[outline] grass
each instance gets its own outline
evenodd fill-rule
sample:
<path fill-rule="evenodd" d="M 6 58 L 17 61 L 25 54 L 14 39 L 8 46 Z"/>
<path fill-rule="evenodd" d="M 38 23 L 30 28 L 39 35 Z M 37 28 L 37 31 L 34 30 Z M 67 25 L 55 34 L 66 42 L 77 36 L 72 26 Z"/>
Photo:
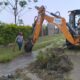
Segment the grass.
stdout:
<path fill-rule="evenodd" d="M 3 63 L 8 62 L 12 60 L 18 56 L 22 54 L 24 54 L 22 49 L 22 51 L 20 51 L 18 50 L 17 45 L 15 49 L 17 50 L 13 51 L 13 47 L 6 47 L 0 48 L 0 62 Z M 56 41 L 60 41 L 63 40 L 63 35 L 59 34 L 52 36 L 48 36 L 40 37 L 36 43 L 33 48 L 34 51 L 45 47 L 53 43 L 56 44 Z M 55 46 L 55 45 L 54 44 L 54 46 Z"/>
<path fill-rule="evenodd" d="M 8 62 L 12 60 L 19 55 L 23 53 L 21 52 L 20 51 L 16 49 L 16 51 L 14 51 L 13 52 L 12 47 L 3 47 L 5 48 L 0 48 L 0 63 L 3 63 Z"/>
<path fill-rule="evenodd" d="M 61 34 L 56 34 L 58 35 L 50 36 L 40 37 L 36 44 L 34 45 L 33 50 L 35 50 L 43 48 L 51 44 L 53 44 L 54 47 L 58 46 L 58 44 L 61 45 L 63 44 L 65 40 L 64 39 L 63 35 Z"/>

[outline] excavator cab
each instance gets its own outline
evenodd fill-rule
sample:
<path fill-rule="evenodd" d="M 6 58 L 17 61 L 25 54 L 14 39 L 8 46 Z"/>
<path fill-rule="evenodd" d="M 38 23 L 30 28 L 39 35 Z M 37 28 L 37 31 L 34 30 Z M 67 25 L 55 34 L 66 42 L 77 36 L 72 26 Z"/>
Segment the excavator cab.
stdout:
<path fill-rule="evenodd" d="M 71 11 L 68 12 L 70 12 L 69 17 L 69 22 L 75 29 L 77 26 L 77 22 L 80 17 L 80 10 L 75 10 Z"/>
<path fill-rule="evenodd" d="M 78 22 L 80 19 L 80 10 L 78 9 L 79 10 L 75 10 L 69 11 L 69 23 L 67 23 L 67 25 L 69 29 L 69 31 L 75 41 L 78 37 L 78 41 L 79 39 L 78 43 L 79 42 L 78 44 L 79 46 L 80 41 L 79 36 L 80 38 L 80 28 Z M 69 49 L 71 49 L 75 47 L 75 45 L 70 42 L 66 39 L 66 44 Z"/>
<path fill-rule="evenodd" d="M 68 27 L 73 37 L 74 35 L 74 37 L 80 35 L 79 32 L 80 34 L 80 31 L 78 25 L 78 21 L 80 18 L 80 10 L 72 10 L 74 11 L 69 11 L 70 15 L 69 13 L 69 22 Z"/>

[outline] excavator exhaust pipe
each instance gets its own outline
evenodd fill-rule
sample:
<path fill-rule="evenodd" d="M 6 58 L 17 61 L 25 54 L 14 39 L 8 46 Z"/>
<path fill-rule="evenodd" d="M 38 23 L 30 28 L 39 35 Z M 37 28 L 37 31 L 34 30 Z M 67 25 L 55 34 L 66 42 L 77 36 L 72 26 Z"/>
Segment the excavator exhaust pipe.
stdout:
<path fill-rule="evenodd" d="M 28 39 L 25 44 L 24 47 L 24 51 L 27 52 L 32 52 L 33 45 L 32 40 L 33 39 Z"/>

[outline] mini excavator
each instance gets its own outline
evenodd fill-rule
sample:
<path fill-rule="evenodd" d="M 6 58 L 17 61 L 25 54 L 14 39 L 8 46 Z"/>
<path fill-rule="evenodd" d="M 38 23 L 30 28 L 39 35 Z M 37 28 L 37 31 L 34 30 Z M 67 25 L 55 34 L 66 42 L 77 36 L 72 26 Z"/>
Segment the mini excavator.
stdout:
<path fill-rule="evenodd" d="M 79 46 L 80 44 L 80 28 L 78 28 L 78 23 L 77 22 L 79 18 L 80 20 L 80 10 L 78 9 L 79 10 L 75 10 L 69 11 L 69 22 L 67 23 L 65 19 L 66 18 L 64 18 L 59 15 L 46 11 L 45 7 L 44 6 L 38 7 L 37 6 L 35 7 L 38 11 L 38 17 L 37 15 L 36 19 L 34 23 L 34 24 L 33 28 L 34 26 L 33 33 L 33 37 L 28 39 L 28 40 L 24 46 L 24 50 L 27 52 L 31 52 L 33 47 L 37 40 L 38 40 L 39 36 L 42 26 L 44 20 L 48 21 L 49 23 L 54 25 L 58 27 L 56 28 L 60 28 L 59 29 L 63 34 L 65 38 L 66 42 L 66 44 L 67 48 L 71 48 L 75 46 Z M 47 12 L 52 16 L 49 16 L 45 13 Z"/>

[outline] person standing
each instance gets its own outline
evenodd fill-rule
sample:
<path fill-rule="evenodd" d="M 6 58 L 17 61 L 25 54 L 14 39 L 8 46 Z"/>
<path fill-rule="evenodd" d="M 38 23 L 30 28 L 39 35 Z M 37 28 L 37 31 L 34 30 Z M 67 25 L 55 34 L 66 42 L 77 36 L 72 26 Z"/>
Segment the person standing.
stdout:
<path fill-rule="evenodd" d="M 21 50 L 23 43 L 23 36 L 22 32 L 19 32 L 16 38 L 16 42 L 18 46 L 19 50 Z"/>

